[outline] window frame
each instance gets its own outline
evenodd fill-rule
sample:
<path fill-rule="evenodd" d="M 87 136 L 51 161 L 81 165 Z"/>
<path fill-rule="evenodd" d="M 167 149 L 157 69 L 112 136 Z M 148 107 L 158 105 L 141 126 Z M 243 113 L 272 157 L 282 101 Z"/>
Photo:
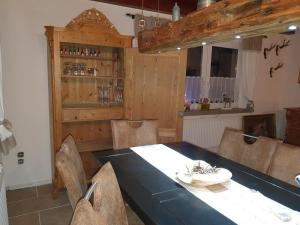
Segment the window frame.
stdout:
<path fill-rule="evenodd" d="M 203 91 L 201 91 L 203 97 L 209 98 L 210 80 L 212 53 L 212 47 L 218 47 L 236 49 L 238 50 L 237 66 L 236 73 L 235 94 L 235 100 L 232 104 L 232 107 L 238 107 L 239 105 L 240 99 L 240 95 L 241 91 L 240 90 L 241 85 L 240 79 L 241 81 L 242 63 L 242 41 L 240 40 L 234 40 L 229 42 L 223 43 L 219 43 L 208 45 L 203 46 L 202 52 L 201 73 L 201 79 L 204 79 Z M 212 103 L 210 104 L 211 108 L 222 108 L 224 105 L 224 103 Z"/>

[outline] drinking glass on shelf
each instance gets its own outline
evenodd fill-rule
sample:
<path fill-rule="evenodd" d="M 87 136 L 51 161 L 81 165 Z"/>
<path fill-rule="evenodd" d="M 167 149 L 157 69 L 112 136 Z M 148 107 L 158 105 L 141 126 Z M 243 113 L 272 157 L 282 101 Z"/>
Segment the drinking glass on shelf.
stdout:
<path fill-rule="evenodd" d="M 65 62 L 63 68 L 63 75 L 71 75 L 72 73 L 72 66 L 71 62 Z"/>

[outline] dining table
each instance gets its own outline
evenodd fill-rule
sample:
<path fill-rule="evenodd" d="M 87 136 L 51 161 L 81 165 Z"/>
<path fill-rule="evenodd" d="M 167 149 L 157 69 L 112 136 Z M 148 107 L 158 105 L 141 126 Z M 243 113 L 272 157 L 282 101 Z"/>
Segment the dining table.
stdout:
<path fill-rule="evenodd" d="M 94 152 L 95 158 L 101 163 L 111 162 L 125 200 L 145 224 L 166 225 L 209 225 L 250 224 L 254 225 L 263 224 L 289 224 L 300 225 L 300 187 L 289 184 L 250 168 L 220 156 L 208 150 L 183 141 L 181 142 L 144 146 L 119 150 L 114 150 Z M 201 160 L 217 168 L 224 168 L 232 173 L 232 178 L 223 184 L 202 187 L 192 187 L 176 178 L 177 170 L 184 167 L 185 160 Z"/>

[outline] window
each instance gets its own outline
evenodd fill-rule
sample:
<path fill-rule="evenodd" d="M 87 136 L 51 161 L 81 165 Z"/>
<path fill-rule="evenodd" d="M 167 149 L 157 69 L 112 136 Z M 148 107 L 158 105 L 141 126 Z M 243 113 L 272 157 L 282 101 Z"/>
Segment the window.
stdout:
<path fill-rule="evenodd" d="M 189 76 L 196 76 L 200 77 L 201 75 L 201 68 L 202 54 L 203 48 L 201 47 L 195 47 L 197 48 L 192 48 L 188 50 L 187 63 L 187 68 L 186 75 Z"/>
<path fill-rule="evenodd" d="M 211 103 L 223 103 L 225 96 L 230 98 L 233 103 L 237 105 L 238 97 L 238 83 L 239 47 L 239 43 L 234 42 L 218 46 L 206 46 L 188 49 L 187 69 L 186 74 L 186 101 L 200 101 L 204 98 L 209 98 Z"/>

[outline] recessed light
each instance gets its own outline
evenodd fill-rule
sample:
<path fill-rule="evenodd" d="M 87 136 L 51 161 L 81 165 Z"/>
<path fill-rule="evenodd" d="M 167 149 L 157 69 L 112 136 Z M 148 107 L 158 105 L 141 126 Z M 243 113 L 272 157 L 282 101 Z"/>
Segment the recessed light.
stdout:
<path fill-rule="evenodd" d="M 203 47 L 205 45 L 207 45 L 207 42 L 202 42 Z"/>
<path fill-rule="evenodd" d="M 235 37 L 236 39 L 240 39 L 242 37 L 240 35 L 236 35 Z"/>
<path fill-rule="evenodd" d="M 181 50 L 181 48 L 179 47 L 177 47 L 177 50 Z"/>
<path fill-rule="evenodd" d="M 289 31 L 293 31 L 297 30 L 297 26 L 295 25 L 290 25 L 288 28 Z"/>

